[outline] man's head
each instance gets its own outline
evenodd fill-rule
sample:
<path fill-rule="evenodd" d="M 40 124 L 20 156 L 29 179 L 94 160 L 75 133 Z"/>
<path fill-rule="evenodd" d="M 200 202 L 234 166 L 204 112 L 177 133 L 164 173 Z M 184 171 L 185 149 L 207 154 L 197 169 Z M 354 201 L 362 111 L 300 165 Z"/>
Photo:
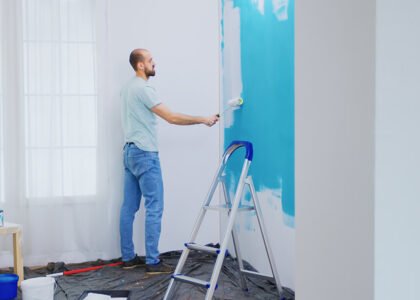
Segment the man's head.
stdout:
<path fill-rule="evenodd" d="M 129 59 L 129 61 L 131 65 L 136 72 L 136 73 L 140 75 L 145 75 L 146 79 L 150 77 L 151 76 L 155 76 L 155 64 L 152 57 L 151 53 L 148 50 L 144 49 L 134 49 L 131 53 Z"/>

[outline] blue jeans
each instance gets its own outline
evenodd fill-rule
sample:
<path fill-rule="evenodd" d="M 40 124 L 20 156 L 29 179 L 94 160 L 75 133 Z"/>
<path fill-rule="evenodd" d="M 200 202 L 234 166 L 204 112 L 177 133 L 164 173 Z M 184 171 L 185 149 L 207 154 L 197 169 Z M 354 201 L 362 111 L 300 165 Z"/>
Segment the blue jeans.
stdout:
<path fill-rule="evenodd" d="M 160 163 L 159 159 L 158 152 L 143 151 L 135 145 L 130 143 L 125 145 L 124 150 L 124 167 L 125 171 L 124 180 L 124 198 L 120 214 L 120 232 L 122 260 L 127 261 L 133 259 L 136 254 L 134 250 L 133 237 L 133 224 L 136 212 L 139 210 L 142 195 L 145 200 L 145 238 L 146 264 L 155 264 L 159 263 L 159 255 L 158 246 L 161 230 L 161 222 L 163 210 L 163 186 Z"/>

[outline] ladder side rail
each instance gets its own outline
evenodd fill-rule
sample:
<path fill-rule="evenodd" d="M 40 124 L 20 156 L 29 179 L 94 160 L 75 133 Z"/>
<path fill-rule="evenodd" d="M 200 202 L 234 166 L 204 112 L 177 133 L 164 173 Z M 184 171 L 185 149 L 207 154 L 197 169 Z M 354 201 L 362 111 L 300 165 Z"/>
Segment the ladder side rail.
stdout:
<path fill-rule="evenodd" d="M 223 241 L 220 248 L 220 253 L 217 258 L 213 271 L 210 282 L 210 286 L 208 289 L 205 299 L 207 300 L 211 300 L 215 290 L 217 281 L 219 276 L 225 255 L 228 243 L 236 216 L 243 191 L 247 174 L 251 161 L 247 159 L 245 159 L 242 170 L 235 196 L 231 211 L 229 220 L 224 237 Z"/>
<path fill-rule="evenodd" d="M 235 225 L 233 225 L 232 232 L 232 240 L 236 256 L 236 259 L 238 264 L 239 270 L 244 269 L 242 257 L 239 245 L 238 235 L 236 231 Z M 225 180 L 223 180 L 222 183 L 223 190 L 225 201 L 227 206 L 231 207 L 232 205 L 229 194 L 228 194 Z M 239 274 L 241 282 L 241 286 L 244 291 L 248 290 L 248 288 L 246 280 L 245 275 L 240 271 Z M 228 209 L 228 216 L 230 216 L 230 212 Z"/>
<path fill-rule="evenodd" d="M 225 163 L 222 163 L 217 170 L 213 180 L 210 188 L 204 201 L 204 203 L 200 210 L 199 216 L 197 218 L 190 237 L 189 242 L 194 242 L 198 233 L 200 227 L 205 215 L 206 211 L 204 207 L 209 205 L 212 199 L 217 186 L 220 179 L 220 176 L 223 171 L 225 167 Z M 176 275 L 181 273 L 186 261 L 190 251 L 191 250 L 185 247 L 181 255 L 173 274 Z M 174 278 L 171 278 L 167 289 L 164 298 L 164 300 L 172 299 L 171 298 L 175 288 L 175 282 Z"/>
<path fill-rule="evenodd" d="M 266 228 L 262 217 L 262 213 L 257 196 L 253 182 L 252 177 L 248 176 L 246 180 L 247 185 L 249 186 L 254 204 L 255 209 L 257 218 L 262 236 L 262 237 L 268 258 L 271 270 L 277 286 L 280 296 L 283 289 L 280 280 L 272 251 L 267 234 Z"/>

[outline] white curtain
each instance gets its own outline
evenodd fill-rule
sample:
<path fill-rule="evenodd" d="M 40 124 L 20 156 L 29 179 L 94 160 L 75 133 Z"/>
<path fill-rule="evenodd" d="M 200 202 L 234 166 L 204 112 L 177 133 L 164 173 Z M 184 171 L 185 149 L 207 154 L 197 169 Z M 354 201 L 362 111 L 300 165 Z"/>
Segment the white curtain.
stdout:
<path fill-rule="evenodd" d="M 107 1 L 81 0 L 1 0 L 1 37 L 0 130 L 0 209 L 4 209 L 5 221 L 23 224 L 23 252 L 25 265 L 44 264 L 49 261 L 60 261 L 73 262 L 101 258 L 105 259 L 119 256 L 118 214 L 121 200 L 122 173 L 118 148 L 123 143 L 113 100 L 108 95 L 106 70 Z M 0 240 L 0 266 L 11 265 L 11 243 L 4 238 Z"/>

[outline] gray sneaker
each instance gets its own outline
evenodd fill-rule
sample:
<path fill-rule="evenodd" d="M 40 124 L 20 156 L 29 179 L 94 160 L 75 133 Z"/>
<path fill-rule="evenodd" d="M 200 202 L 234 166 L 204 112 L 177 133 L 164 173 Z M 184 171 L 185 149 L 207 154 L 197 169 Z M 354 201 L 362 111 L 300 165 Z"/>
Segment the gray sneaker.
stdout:
<path fill-rule="evenodd" d="M 146 266 L 146 273 L 150 275 L 165 274 L 169 274 L 173 273 L 175 269 L 173 267 L 166 264 L 161 261 L 159 263 L 154 265 L 148 264 Z"/>
<path fill-rule="evenodd" d="M 133 259 L 129 260 L 130 261 L 123 262 L 122 268 L 125 269 L 131 269 L 142 266 L 145 266 L 145 260 L 136 255 Z"/>

